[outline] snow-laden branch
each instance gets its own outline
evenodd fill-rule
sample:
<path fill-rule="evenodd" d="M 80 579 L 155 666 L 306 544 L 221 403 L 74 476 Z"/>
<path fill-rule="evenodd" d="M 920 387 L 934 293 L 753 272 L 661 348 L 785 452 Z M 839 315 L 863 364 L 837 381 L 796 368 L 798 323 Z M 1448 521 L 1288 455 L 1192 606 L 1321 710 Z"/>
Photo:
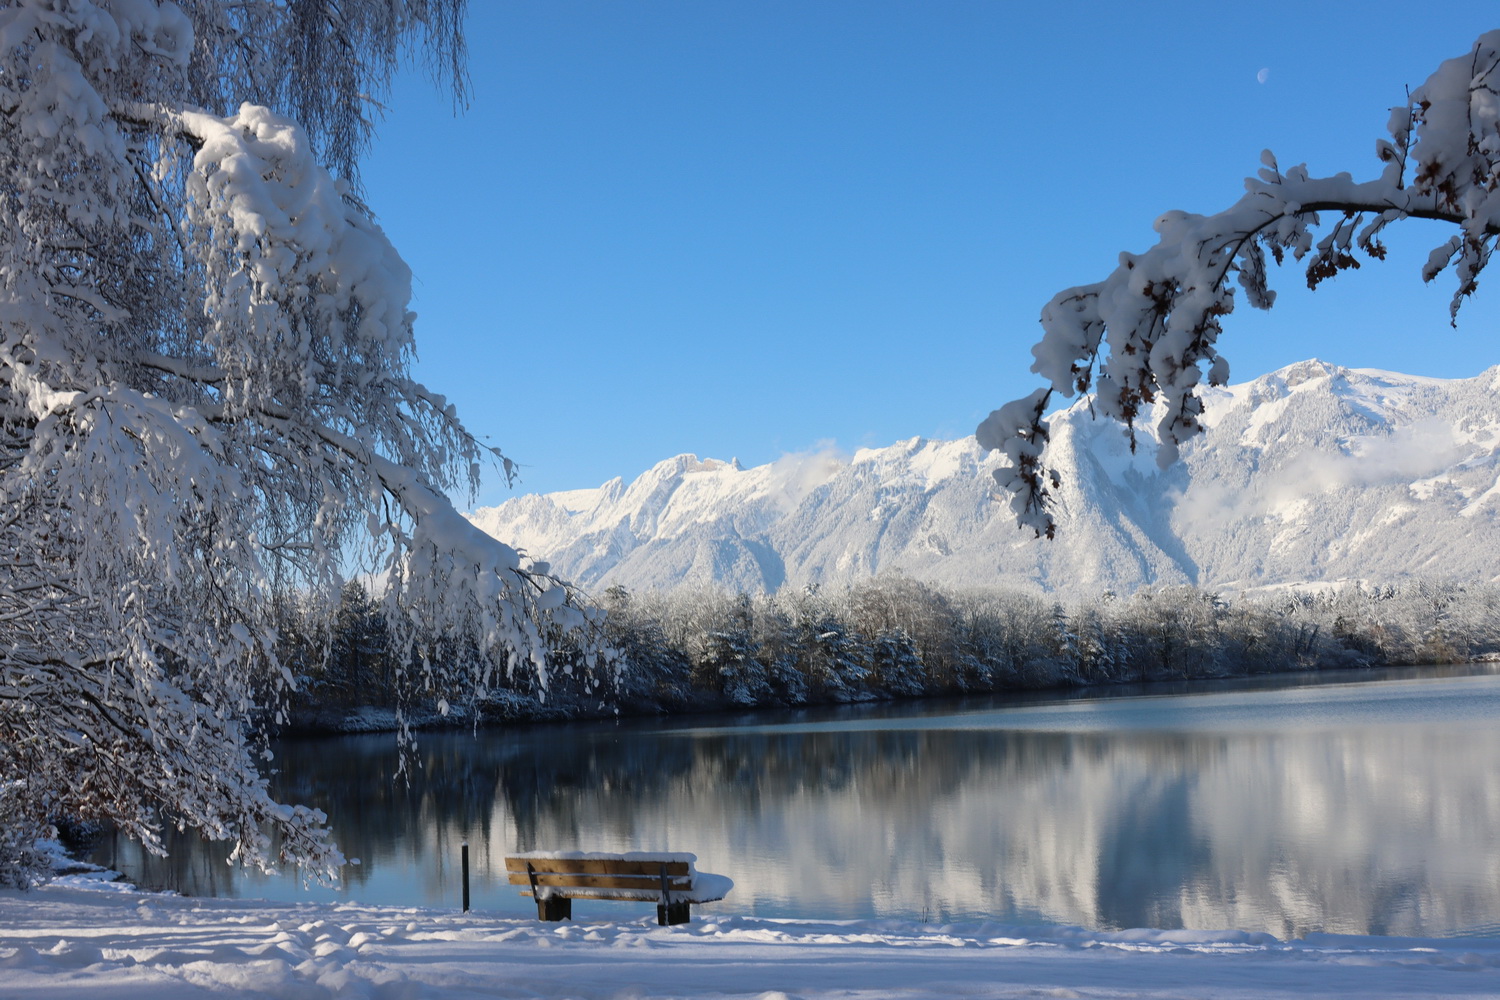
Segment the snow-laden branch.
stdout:
<path fill-rule="evenodd" d="M 479 532 L 454 510 L 447 493 L 475 487 L 486 454 L 511 471 L 507 458 L 473 439 L 447 401 L 410 377 L 414 349 L 410 270 L 357 197 L 357 155 L 369 134 L 369 104 L 413 41 L 445 61 L 461 57 L 463 0 L 345 0 L 330 6 L 264 0 L 15 0 L 0 6 L 0 783 L 0 851 L 64 813 L 111 820 L 150 843 L 165 816 L 237 842 L 241 861 L 271 865 L 275 842 L 286 859 L 326 871 L 340 861 L 315 812 L 274 803 L 255 764 L 266 734 L 298 682 L 277 654 L 278 606 L 334 603 L 349 574 L 380 581 L 401 692 L 447 701 L 482 694 L 498 671 L 534 670 L 545 685 L 548 644 L 584 617 L 548 567 Z M 0 854 L 0 883 L 19 880 L 16 858 Z"/>
<path fill-rule="evenodd" d="M 1392 222 L 1411 217 L 1452 223 L 1459 231 L 1432 252 L 1421 276 L 1427 282 L 1451 266 L 1457 280 L 1450 310 L 1454 322 L 1464 298 L 1472 294 L 1500 234 L 1500 31 L 1483 34 L 1468 54 L 1448 60 L 1389 117 L 1390 139 L 1377 142 L 1377 156 L 1385 164 L 1379 178 L 1357 183 L 1348 173 L 1313 178 L 1303 165 L 1282 171 L 1269 150 L 1257 177 L 1246 180 L 1246 195 L 1226 210 L 1207 216 L 1172 210 L 1156 219 L 1157 244 L 1142 254 L 1120 253 L 1118 267 L 1102 281 L 1061 291 L 1042 309 L 1043 339 L 1033 349 L 1035 371 L 1048 386 L 993 412 L 976 430 L 980 445 L 1004 453 L 1010 463 L 994 473 L 1020 524 L 1050 538 L 1056 530 L 1049 506 L 1059 475 L 1045 466 L 1046 409 L 1052 395 L 1092 394 L 1095 411 L 1125 424 L 1134 439 L 1136 422 L 1151 405 L 1160 403 L 1158 463 L 1174 463 L 1181 445 L 1202 431 L 1200 386 L 1226 384 L 1229 362 L 1216 350 L 1223 317 L 1234 311 L 1236 282 L 1254 307 L 1271 308 L 1276 295 L 1267 285 L 1266 253 L 1279 265 L 1288 257 L 1304 263 L 1308 287 L 1360 264 L 1356 251 L 1378 260 L 1386 256 L 1380 233 Z M 1335 216 L 1321 238 L 1314 232 L 1325 214 Z"/>

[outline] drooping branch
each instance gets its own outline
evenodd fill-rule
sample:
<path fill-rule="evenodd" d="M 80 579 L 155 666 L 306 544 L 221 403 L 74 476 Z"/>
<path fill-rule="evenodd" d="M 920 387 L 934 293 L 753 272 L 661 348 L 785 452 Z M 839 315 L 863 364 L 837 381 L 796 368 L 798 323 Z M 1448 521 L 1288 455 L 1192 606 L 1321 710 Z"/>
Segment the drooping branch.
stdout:
<path fill-rule="evenodd" d="M 1377 179 L 1356 183 L 1348 173 L 1314 179 L 1302 165 L 1283 172 L 1267 151 L 1258 177 L 1247 179 L 1245 196 L 1225 210 L 1207 217 L 1174 210 L 1156 219 L 1157 244 L 1142 254 L 1121 253 L 1117 268 L 1101 282 L 1060 291 L 1042 311 L 1043 339 L 1034 347 L 1032 368 L 1050 387 L 994 411 L 976 430 L 981 447 L 1002 451 L 1009 463 L 994 473 L 1021 526 L 1051 539 L 1057 528 L 1050 509 L 1061 477 L 1042 461 L 1048 434 L 1044 412 L 1051 395 L 1090 394 L 1093 411 L 1125 424 L 1134 447 L 1138 420 L 1150 409 L 1157 414 L 1158 463 L 1164 467 L 1176 461 L 1181 446 L 1202 431 L 1200 386 L 1226 384 L 1230 367 L 1217 348 L 1223 318 L 1235 309 L 1233 278 L 1254 307 L 1269 309 L 1276 299 L 1267 282 L 1266 253 L 1279 265 L 1289 257 L 1303 263 L 1309 288 L 1360 263 L 1355 251 L 1379 261 L 1387 255 L 1379 236 L 1390 223 L 1409 218 L 1436 220 L 1458 226 L 1459 233 L 1434 249 L 1421 273 L 1425 282 L 1452 266 L 1457 282 L 1449 313 L 1455 323 L 1464 298 L 1474 293 L 1500 231 L 1500 30 L 1482 35 L 1468 54 L 1446 62 L 1389 117 L 1390 138 L 1376 147 L 1385 168 Z M 1325 213 L 1337 217 L 1321 239 L 1313 236 Z"/>

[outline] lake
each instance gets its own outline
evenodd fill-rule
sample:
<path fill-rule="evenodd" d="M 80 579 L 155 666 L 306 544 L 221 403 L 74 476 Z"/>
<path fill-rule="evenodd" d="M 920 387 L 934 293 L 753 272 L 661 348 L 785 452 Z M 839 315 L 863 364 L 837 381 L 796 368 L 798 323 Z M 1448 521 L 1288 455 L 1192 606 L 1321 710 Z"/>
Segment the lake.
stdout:
<path fill-rule="evenodd" d="M 122 838 L 106 838 L 92 857 L 144 885 L 191 894 L 458 906 L 460 842 L 471 843 L 473 907 L 517 916 L 534 915 L 535 906 L 504 881 L 503 855 L 526 850 L 667 850 L 696 852 L 700 869 L 729 875 L 737 884 L 727 900 L 694 911 L 819 918 L 985 919 L 1117 929 L 1136 927 L 1258 930 L 1289 938 L 1311 932 L 1440 936 L 1495 933 L 1500 927 L 1500 677 L 1494 665 L 1215 682 L 1043 696 L 1010 696 L 745 715 L 420 734 L 422 766 L 408 787 L 396 781 L 395 738 L 387 734 L 278 743 L 274 785 L 282 800 L 323 807 L 351 864 L 339 886 L 304 888 L 296 876 L 261 877 L 229 867 L 222 846 L 177 835 L 170 859 L 152 859 Z M 575 916 L 626 919 L 655 913 L 651 904 L 577 902 Z"/>

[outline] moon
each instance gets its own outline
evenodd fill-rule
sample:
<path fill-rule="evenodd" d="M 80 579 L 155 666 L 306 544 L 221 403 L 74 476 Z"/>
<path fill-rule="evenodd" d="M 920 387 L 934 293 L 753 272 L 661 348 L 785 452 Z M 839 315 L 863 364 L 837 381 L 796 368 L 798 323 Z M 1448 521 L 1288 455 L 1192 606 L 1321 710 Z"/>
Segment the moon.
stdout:
<path fill-rule="evenodd" d="M 1269 67 L 1259 69 L 1256 75 L 1257 82 L 1261 84 L 1265 84 L 1269 78 L 1270 72 Z"/>

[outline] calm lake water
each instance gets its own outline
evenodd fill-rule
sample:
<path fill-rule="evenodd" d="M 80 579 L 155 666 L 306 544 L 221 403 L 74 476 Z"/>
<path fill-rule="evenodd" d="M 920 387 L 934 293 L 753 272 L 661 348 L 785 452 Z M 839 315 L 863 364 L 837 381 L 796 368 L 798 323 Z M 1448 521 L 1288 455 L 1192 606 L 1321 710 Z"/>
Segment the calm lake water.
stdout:
<path fill-rule="evenodd" d="M 503 855 L 520 850 L 670 850 L 696 852 L 700 869 L 729 875 L 737 884 L 727 900 L 696 911 L 821 918 L 989 919 L 1119 929 L 1135 927 L 1264 930 L 1286 938 L 1314 931 L 1432 936 L 1495 933 L 1500 927 L 1500 678 L 1492 668 L 1441 668 L 1194 685 L 1048 698 L 1004 698 L 617 724 L 551 725 L 421 736 L 422 768 L 409 788 L 397 783 L 394 739 L 383 735 L 283 742 L 278 748 L 277 794 L 328 811 L 345 854 L 360 859 L 337 887 L 304 889 L 296 876 L 263 878 L 226 866 L 222 847 L 179 836 L 168 859 L 151 859 L 125 840 L 105 840 L 93 857 L 141 883 L 191 894 L 458 906 L 460 842 L 471 843 L 474 909 L 524 916 L 536 908 L 504 880 Z M 635 918 L 653 913 L 652 905 L 578 902 L 577 917 Z"/>

